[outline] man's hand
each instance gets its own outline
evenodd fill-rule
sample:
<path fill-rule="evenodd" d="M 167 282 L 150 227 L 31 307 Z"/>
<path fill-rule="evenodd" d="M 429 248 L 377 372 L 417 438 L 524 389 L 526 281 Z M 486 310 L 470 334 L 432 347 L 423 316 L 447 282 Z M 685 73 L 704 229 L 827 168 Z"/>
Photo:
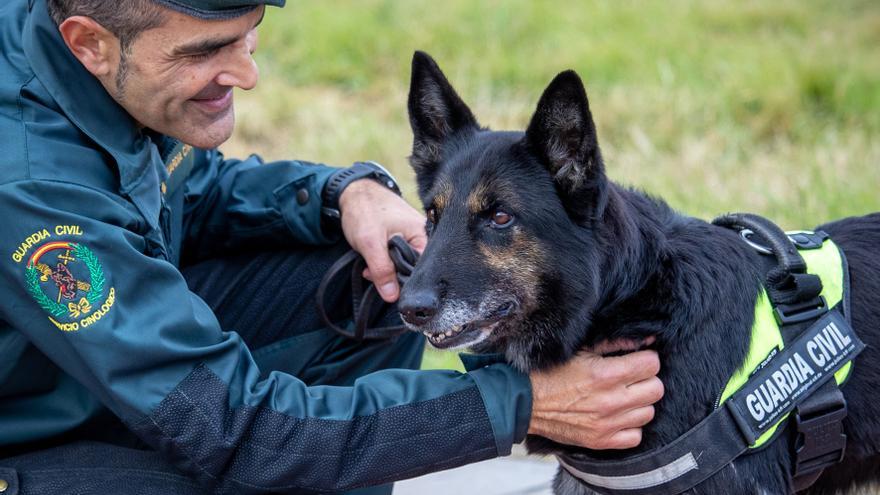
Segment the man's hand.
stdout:
<path fill-rule="evenodd" d="M 565 365 L 544 372 L 532 372 L 530 376 L 533 392 L 533 408 L 528 433 L 542 436 L 564 444 L 575 445 L 597 450 L 633 448 L 641 442 L 641 427 L 651 421 L 654 415 L 653 404 L 663 396 L 664 390 L 661 382 L 656 376 L 660 368 L 659 359 L 655 351 L 641 351 L 617 357 L 604 357 L 592 352 L 581 353 Z"/>
<path fill-rule="evenodd" d="M 392 191 L 369 179 L 363 179 L 353 182 L 344 189 L 339 201 L 343 234 L 352 248 L 363 256 L 368 266 L 363 275 L 375 284 L 382 298 L 387 302 L 393 302 L 398 299 L 399 291 L 395 268 L 388 252 L 388 240 L 395 235 L 400 235 L 417 251 L 421 253 L 424 249 L 427 239 L 424 228 L 425 222 L 423 215 L 409 205 Z"/>

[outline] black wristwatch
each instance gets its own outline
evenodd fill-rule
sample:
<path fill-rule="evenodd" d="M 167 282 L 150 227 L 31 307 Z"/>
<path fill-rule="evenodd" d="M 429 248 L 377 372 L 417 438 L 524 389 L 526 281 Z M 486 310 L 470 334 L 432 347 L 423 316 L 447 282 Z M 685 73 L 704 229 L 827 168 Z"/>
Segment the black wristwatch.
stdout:
<path fill-rule="evenodd" d="M 387 169 L 374 161 L 357 162 L 349 168 L 342 169 L 330 176 L 322 191 L 322 212 L 324 216 L 337 219 L 341 217 L 339 206 L 339 200 L 344 189 L 353 182 L 360 179 L 369 178 L 383 185 L 397 194 L 402 195 L 397 182 Z"/>

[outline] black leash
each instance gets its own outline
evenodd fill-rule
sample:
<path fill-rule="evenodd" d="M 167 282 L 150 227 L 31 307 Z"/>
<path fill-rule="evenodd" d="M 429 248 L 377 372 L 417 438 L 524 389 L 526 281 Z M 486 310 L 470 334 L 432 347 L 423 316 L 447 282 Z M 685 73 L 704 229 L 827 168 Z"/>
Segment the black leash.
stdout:
<path fill-rule="evenodd" d="M 383 301 L 373 283 L 363 278 L 362 274 L 367 265 L 361 254 L 352 250 L 346 253 L 330 267 L 319 285 L 316 296 L 316 304 L 319 315 L 325 325 L 345 337 L 359 341 L 390 339 L 408 331 L 404 325 L 370 328 L 370 324 L 388 304 Z M 341 273 L 350 274 L 352 293 L 352 307 L 353 323 L 347 328 L 343 328 L 330 320 L 324 305 L 328 287 L 334 282 Z M 401 236 L 394 236 L 389 241 L 389 253 L 397 272 L 397 278 L 401 286 L 409 279 L 419 255 Z"/>

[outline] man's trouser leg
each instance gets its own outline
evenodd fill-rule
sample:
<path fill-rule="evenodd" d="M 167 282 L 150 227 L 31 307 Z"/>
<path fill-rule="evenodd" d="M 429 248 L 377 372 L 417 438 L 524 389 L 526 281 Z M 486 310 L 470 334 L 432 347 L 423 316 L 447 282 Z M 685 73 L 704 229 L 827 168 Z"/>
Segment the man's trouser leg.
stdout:
<path fill-rule="evenodd" d="M 422 358 L 423 338 L 418 334 L 408 332 L 393 340 L 355 342 L 325 328 L 315 307 L 315 292 L 326 270 L 349 248 L 344 243 L 330 247 L 320 248 L 304 248 L 250 255 L 243 254 L 203 262 L 182 270 L 190 288 L 210 305 L 217 316 L 222 328 L 238 332 L 251 350 L 264 375 L 274 370 L 292 374 L 309 385 L 352 385 L 356 378 L 373 371 L 390 368 L 418 368 Z M 345 321 L 351 317 L 350 282 L 348 276 L 340 276 L 337 284 L 328 290 L 325 305 L 333 322 Z M 391 307 L 376 321 L 375 326 L 400 325 L 400 320 L 395 308 Z"/>
<path fill-rule="evenodd" d="M 312 385 L 351 385 L 359 376 L 384 368 L 418 368 L 424 346 L 422 337 L 414 333 L 407 333 L 393 340 L 358 343 L 325 329 L 315 309 L 314 293 L 326 269 L 348 248 L 344 245 L 321 248 L 296 248 L 275 252 L 237 255 L 205 261 L 182 270 L 191 289 L 212 306 L 224 330 L 238 332 L 250 348 L 264 375 L 274 370 L 287 372 Z M 15 478 L 23 495 L 86 494 L 136 494 L 171 493 L 188 495 L 205 493 L 169 465 L 155 452 L 90 441 L 83 441 L 0 461 L 0 477 Z M 334 322 L 350 318 L 350 294 L 347 277 L 340 277 L 340 285 L 328 292 L 328 309 Z M 396 311 L 392 308 L 375 323 L 379 326 L 399 323 Z M 391 493 L 391 485 L 353 491 L 358 495 Z"/>

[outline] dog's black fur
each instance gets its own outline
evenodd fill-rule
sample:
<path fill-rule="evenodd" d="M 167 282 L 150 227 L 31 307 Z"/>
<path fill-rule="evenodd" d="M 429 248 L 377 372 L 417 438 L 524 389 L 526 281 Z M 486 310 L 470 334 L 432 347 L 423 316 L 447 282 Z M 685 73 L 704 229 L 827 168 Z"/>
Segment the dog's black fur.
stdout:
<path fill-rule="evenodd" d="M 748 346 L 755 304 L 764 275 L 759 255 L 733 232 L 675 212 L 660 200 L 607 180 L 586 93 L 578 76 L 570 71 L 559 74 L 545 91 L 526 132 L 494 132 L 481 127 L 429 55 L 415 53 L 408 107 L 415 140 L 411 162 L 416 171 L 419 193 L 428 213 L 429 244 L 401 296 L 400 311 L 413 329 L 426 333 L 438 347 L 473 346 L 477 352 L 501 352 L 521 371 L 551 367 L 567 360 L 580 348 L 609 338 L 656 336 L 666 394 L 657 405 L 655 420 L 645 427 L 642 445 L 629 451 L 589 452 L 610 459 L 666 445 L 708 415 L 722 387 L 742 362 Z M 880 381 L 880 259 L 880 213 L 819 226 L 847 253 L 851 273 L 852 323 L 866 345 L 844 390 L 850 411 L 845 424 L 848 442 L 845 462 L 827 471 L 810 492 L 821 494 L 880 478 L 880 401 L 873 399 Z M 688 493 L 717 494 L 782 494 L 791 491 L 789 441 L 783 436 L 761 452 L 744 456 Z M 562 470 L 554 484 L 558 493 L 592 493 Z M 542 438 L 528 438 L 531 452 L 549 453 L 573 449 Z M 451 327 L 450 337 L 436 340 Z"/>

